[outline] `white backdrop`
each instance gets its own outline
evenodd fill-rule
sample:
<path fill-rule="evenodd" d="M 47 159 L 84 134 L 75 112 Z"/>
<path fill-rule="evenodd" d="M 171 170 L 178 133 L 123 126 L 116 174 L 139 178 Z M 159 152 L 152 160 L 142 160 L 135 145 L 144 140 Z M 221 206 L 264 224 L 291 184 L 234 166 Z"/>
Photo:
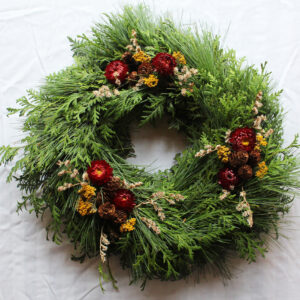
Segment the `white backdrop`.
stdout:
<path fill-rule="evenodd" d="M 120 291 L 116 292 L 106 283 L 107 292 L 103 295 L 98 287 L 97 259 L 81 264 L 70 261 L 71 247 L 67 242 L 61 247 L 45 240 L 45 232 L 42 222 L 27 213 L 15 214 L 16 202 L 21 198 L 14 182 L 6 185 L 5 180 L 11 166 L 0 167 L 0 299 L 10 300 L 37 299 L 146 299 L 150 300 L 167 299 L 239 299 L 300 299 L 300 239 L 299 224 L 300 207 L 298 198 L 286 220 L 289 224 L 282 224 L 282 232 L 291 239 L 279 239 L 279 247 L 273 245 L 265 259 L 259 258 L 257 263 L 249 265 L 245 262 L 237 260 L 232 261 L 233 279 L 224 284 L 220 277 L 201 278 L 199 286 L 192 281 L 166 282 L 150 281 L 143 293 L 138 286 L 128 286 L 127 272 L 120 269 L 117 259 L 113 263 L 113 271 L 117 278 Z M 24 95 L 26 89 L 38 86 L 45 75 L 58 70 L 72 63 L 71 51 L 66 36 L 75 36 L 87 31 L 94 22 L 98 21 L 101 13 L 114 11 L 126 1 L 102 0 L 30 0 L 0 0 L 0 137 L 0 144 L 12 144 L 21 137 L 16 118 L 6 118 L 6 106 L 15 106 L 15 99 Z M 287 113 L 285 125 L 285 142 L 289 143 L 300 128 L 300 104 L 299 100 L 300 88 L 300 0 L 253 0 L 249 1 L 237 0 L 184 0 L 169 0 L 167 1 L 146 1 L 157 13 L 168 11 L 178 18 L 182 17 L 185 23 L 198 22 L 209 25 L 217 32 L 226 35 L 225 45 L 236 49 L 238 56 L 247 56 L 249 64 L 258 64 L 267 60 L 276 85 L 285 91 L 282 97 L 282 103 Z M 183 147 L 182 139 L 178 137 L 174 139 L 175 133 L 159 133 L 148 128 L 149 136 L 145 140 L 140 132 L 134 134 L 139 163 L 154 163 L 155 167 L 165 168 L 171 165 L 173 155 Z M 128 1 L 125 3 L 135 3 L 138 1 Z"/>

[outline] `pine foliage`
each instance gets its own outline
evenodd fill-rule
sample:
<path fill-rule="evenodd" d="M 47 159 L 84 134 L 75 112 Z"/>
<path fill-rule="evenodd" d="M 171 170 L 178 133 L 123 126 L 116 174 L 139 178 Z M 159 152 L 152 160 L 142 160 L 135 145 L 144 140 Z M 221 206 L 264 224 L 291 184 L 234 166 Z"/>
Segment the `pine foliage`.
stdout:
<path fill-rule="evenodd" d="M 64 178 L 58 177 L 56 161 L 69 159 L 80 171 L 84 171 L 91 160 L 104 159 L 114 168 L 114 174 L 131 182 L 143 181 L 143 185 L 135 190 L 138 203 L 146 200 L 154 192 L 179 193 L 185 196 L 185 200 L 172 206 L 165 200 L 159 201 L 166 217 L 162 222 L 151 206 L 141 206 L 134 214 L 137 219 L 136 230 L 122 235 L 120 239 L 108 248 L 107 259 L 113 253 L 119 254 L 123 265 L 130 269 L 132 281 L 142 281 L 144 286 L 147 279 L 175 280 L 186 276 L 196 270 L 202 272 L 212 267 L 217 269 L 226 277 L 230 276 L 225 257 L 233 251 L 250 262 L 255 261 L 258 251 L 263 255 L 266 251 L 267 236 L 277 236 L 280 217 L 289 210 L 295 191 L 299 186 L 299 165 L 294 152 L 298 145 L 296 139 L 288 148 L 282 149 L 282 124 L 283 114 L 279 102 L 280 92 L 273 91 L 270 76 L 264 63 L 260 69 L 246 65 L 244 59 L 238 59 L 233 50 L 222 49 L 219 36 L 174 24 L 170 18 L 157 18 L 144 6 L 124 7 L 121 13 L 107 15 L 102 23 L 96 24 L 89 35 L 82 35 L 70 40 L 74 56 L 74 65 L 47 77 L 38 91 L 29 90 L 27 96 L 17 100 L 19 108 L 9 108 L 9 114 L 17 114 L 23 118 L 23 131 L 27 134 L 19 147 L 3 146 L 0 150 L 2 164 L 8 164 L 20 151 L 21 157 L 14 164 L 7 180 L 11 180 L 13 175 L 24 195 L 17 209 L 33 210 L 39 217 L 47 210 L 51 212 L 52 218 L 47 228 L 50 237 L 57 243 L 62 243 L 64 233 L 74 245 L 78 258 L 99 256 L 99 236 L 106 224 L 96 215 L 82 217 L 76 213 L 75 207 L 78 196 L 76 191 L 58 192 L 57 187 L 63 184 Z M 262 179 L 254 178 L 246 184 L 247 198 L 254 213 L 254 226 L 250 229 L 246 221 L 236 209 L 240 194 L 233 194 L 222 201 L 218 198 L 222 190 L 217 183 L 216 175 L 222 164 L 214 154 L 196 160 L 194 154 L 208 144 L 224 144 L 225 131 L 242 126 L 252 126 L 253 120 L 251 111 L 256 94 L 259 90 L 263 91 L 263 106 L 261 112 L 268 117 L 265 129 L 274 128 L 264 155 L 269 168 L 268 174 Z M 169 87 L 163 90 L 142 89 L 138 91 L 122 89 L 119 96 L 108 98 L 95 97 L 92 92 L 107 83 L 104 74 L 104 69 L 109 62 L 120 58 L 130 40 L 132 28 L 136 30 L 140 46 L 150 54 L 178 51 L 184 54 L 188 65 L 200 71 L 194 79 L 194 90 L 186 97 L 182 96 L 178 87 Z M 186 150 L 176 157 L 176 164 L 169 170 L 152 174 L 142 168 L 127 163 L 125 159 L 135 153 L 130 138 L 129 124 L 136 120 L 142 125 L 155 122 L 163 116 L 167 116 L 170 127 L 182 132 L 187 136 L 189 144 Z M 143 217 L 154 220 L 162 233 L 156 234 L 141 221 Z"/>

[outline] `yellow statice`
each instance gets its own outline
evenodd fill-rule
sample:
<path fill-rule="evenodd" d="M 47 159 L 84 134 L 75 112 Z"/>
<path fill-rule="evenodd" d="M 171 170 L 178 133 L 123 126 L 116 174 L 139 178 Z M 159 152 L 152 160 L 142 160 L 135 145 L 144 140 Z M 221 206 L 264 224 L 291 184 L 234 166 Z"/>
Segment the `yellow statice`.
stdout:
<path fill-rule="evenodd" d="M 149 87 L 153 87 L 157 86 L 158 82 L 158 78 L 155 75 L 151 74 L 148 78 L 144 78 L 144 84 L 145 84 Z"/>
<path fill-rule="evenodd" d="M 83 216 L 96 213 L 97 211 L 96 209 L 91 202 L 85 201 L 81 198 L 80 198 L 77 206 L 77 210 L 81 216 Z"/>
<path fill-rule="evenodd" d="M 186 64 L 186 60 L 184 56 L 181 52 L 177 51 L 179 52 L 174 52 L 172 56 L 181 64 L 185 65 Z"/>
<path fill-rule="evenodd" d="M 97 194 L 95 192 L 96 190 L 97 189 L 89 185 L 84 185 L 78 192 L 81 196 L 88 200 L 89 200 L 94 196 Z"/>
<path fill-rule="evenodd" d="M 220 146 L 217 152 L 218 156 L 218 157 L 223 163 L 227 163 L 229 159 L 230 153 L 231 155 L 231 152 L 229 148 L 225 146 L 221 146 L 221 148 Z"/>
<path fill-rule="evenodd" d="M 268 171 L 268 167 L 266 165 L 265 161 L 263 161 L 259 163 L 258 166 L 259 168 L 257 172 L 256 171 L 256 176 L 261 179 L 266 175 Z"/>
<path fill-rule="evenodd" d="M 267 142 L 266 140 L 262 135 L 258 134 L 256 137 L 256 140 L 258 144 L 265 147 L 266 145 L 267 147 Z"/>
<path fill-rule="evenodd" d="M 145 62 L 149 63 L 151 61 L 151 57 L 149 55 L 142 51 L 139 51 L 133 55 L 133 57 L 135 61 L 144 63 Z"/>
<path fill-rule="evenodd" d="M 136 228 L 134 226 L 136 223 L 136 218 L 132 218 L 128 220 L 127 219 L 126 223 L 122 224 L 120 227 L 120 232 L 127 232 L 132 231 Z"/>

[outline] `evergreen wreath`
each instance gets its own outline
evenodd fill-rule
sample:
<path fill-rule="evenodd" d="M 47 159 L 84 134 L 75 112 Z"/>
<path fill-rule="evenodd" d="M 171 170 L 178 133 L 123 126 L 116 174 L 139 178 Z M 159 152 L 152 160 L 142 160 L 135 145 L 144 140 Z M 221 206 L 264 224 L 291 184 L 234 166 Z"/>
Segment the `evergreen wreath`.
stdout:
<path fill-rule="evenodd" d="M 109 256 L 119 254 L 123 266 L 130 269 L 133 282 L 142 280 L 142 288 L 148 279 L 177 280 L 195 271 L 204 272 L 211 268 L 217 269 L 226 277 L 231 277 L 225 258 L 233 251 L 250 262 L 254 262 L 259 251 L 263 256 L 267 249 L 268 236 L 277 239 L 279 218 L 289 210 L 295 191 L 299 186 L 299 166 L 294 152 L 299 146 L 296 140 L 287 148 L 282 147 L 282 109 L 279 104 L 280 91 L 274 92 L 271 84 L 270 73 L 266 73 L 266 64 L 262 64 L 260 70 L 244 64 L 244 59 L 237 59 L 233 50 L 222 50 L 219 37 L 207 32 L 198 32 L 196 28 L 178 26 L 169 18 L 155 18 L 145 6 L 124 7 L 123 13 L 107 15 L 104 23 L 95 26 L 90 37 L 83 35 L 71 40 L 75 63 L 56 74 L 49 75 L 38 91 L 28 90 L 28 96 L 16 100 L 21 108 L 8 108 L 9 114 L 18 114 L 23 120 L 23 131 L 28 134 L 22 141 L 22 146 L 1 146 L 1 163 L 8 164 L 21 151 L 8 177 L 8 182 L 14 177 L 23 193 L 23 200 L 18 203 L 18 210 L 26 209 L 41 217 L 50 210 L 52 217 L 46 229 L 55 243 L 61 244 L 64 233 L 74 245 L 75 253 L 72 258 L 79 261 L 100 255 L 99 278 L 110 279 L 116 285 L 109 266 Z M 154 173 L 125 161 L 135 153 L 130 137 L 130 124 L 136 120 L 141 125 L 154 122 L 164 116 L 168 117 L 168 126 L 183 133 L 188 139 L 188 148 L 175 157 L 176 164 L 168 170 Z"/>

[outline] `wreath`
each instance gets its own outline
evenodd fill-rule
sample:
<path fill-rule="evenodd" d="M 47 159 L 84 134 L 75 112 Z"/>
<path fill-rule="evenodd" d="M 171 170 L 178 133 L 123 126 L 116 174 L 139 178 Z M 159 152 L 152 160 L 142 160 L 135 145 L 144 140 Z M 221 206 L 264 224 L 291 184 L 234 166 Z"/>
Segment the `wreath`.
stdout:
<path fill-rule="evenodd" d="M 273 91 L 270 76 L 264 63 L 260 69 L 245 65 L 244 59 L 237 59 L 233 50 L 222 49 L 219 37 L 207 32 L 199 32 L 195 29 L 177 25 L 168 18 L 155 18 L 145 6 L 124 7 L 123 13 L 107 15 L 104 23 L 95 25 L 90 36 L 83 35 L 71 40 L 75 63 L 57 73 L 48 76 L 39 90 L 28 90 L 28 96 L 17 100 L 20 108 L 8 108 L 9 114 L 19 114 L 23 121 L 23 131 L 27 133 L 20 146 L 1 146 L 1 163 L 9 163 L 20 152 L 7 180 L 14 178 L 23 193 L 23 200 L 18 203 L 18 210 L 27 209 L 41 217 L 49 210 L 52 217 L 46 229 L 55 243 L 60 244 L 65 234 L 74 245 L 72 259 L 81 261 L 100 255 L 99 266 L 100 277 L 116 282 L 108 265 L 111 254 L 118 254 L 123 267 L 129 268 L 133 282 L 142 281 L 142 288 L 148 279 L 177 280 L 196 271 L 203 272 L 215 268 L 226 277 L 231 277 L 225 258 L 233 252 L 251 262 L 255 261 L 258 252 L 263 255 L 267 250 L 268 236 L 278 238 L 278 223 L 282 215 L 289 210 L 298 182 L 299 169 L 294 152 L 298 145 L 296 140 L 286 148 L 282 148 L 282 110 L 279 104 L 280 92 Z M 135 153 L 130 137 L 130 125 L 135 120 L 141 125 L 154 122 L 164 116 L 168 119 L 169 128 L 175 128 L 186 136 L 189 146 L 174 158 L 176 162 L 170 169 L 154 173 L 125 161 Z"/>

